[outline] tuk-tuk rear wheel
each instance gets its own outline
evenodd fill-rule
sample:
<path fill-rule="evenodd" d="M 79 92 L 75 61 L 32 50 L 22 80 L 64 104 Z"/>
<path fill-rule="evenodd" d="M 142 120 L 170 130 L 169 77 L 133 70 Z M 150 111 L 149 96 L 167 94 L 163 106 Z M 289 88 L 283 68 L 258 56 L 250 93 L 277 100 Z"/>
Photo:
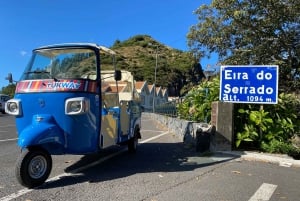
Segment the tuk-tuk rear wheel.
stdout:
<path fill-rule="evenodd" d="M 49 176 L 50 173 L 52 168 L 52 159 L 49 153 L 46 151 L 42 149 L 26 149 L 24 150 L 23 150 L 17 161 L 16 167 L 15 171 L 16 177 L 20 184 L 24 186 L 29 188 L 33 188 L 38 186 L 44 183 Z"/>
<path fill-rule="evenodd" d="M 128 143 L 128 151 L 131 153 L 135 153 L 137 151 L 138 141 L 138 135 L 137 131 L 138 132 L 136 128 L 135 130 L 134 137 L 131 138 Z"/>

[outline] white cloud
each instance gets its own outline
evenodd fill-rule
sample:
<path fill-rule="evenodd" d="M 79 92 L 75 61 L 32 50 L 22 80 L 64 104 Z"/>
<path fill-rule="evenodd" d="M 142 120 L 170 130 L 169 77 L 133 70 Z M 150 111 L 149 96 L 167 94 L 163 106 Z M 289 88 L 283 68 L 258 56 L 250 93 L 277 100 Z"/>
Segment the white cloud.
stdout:
<path fill-rule="evenodd" d="M 21 56 L 25 56 L 27 53 L 27 52 L 22 50 L 21 53 L 20 51 Z"/>

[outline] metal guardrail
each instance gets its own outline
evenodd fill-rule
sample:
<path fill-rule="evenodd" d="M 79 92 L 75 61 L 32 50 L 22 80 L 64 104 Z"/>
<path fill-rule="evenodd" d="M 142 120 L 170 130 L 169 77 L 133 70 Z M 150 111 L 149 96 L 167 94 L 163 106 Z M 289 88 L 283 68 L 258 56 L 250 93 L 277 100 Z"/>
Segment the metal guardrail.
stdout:
<path fill-rule="evenodd" d="M 167 102 L 169 103 L 165 103 L 160 105 L 155 106 L 155 113 L 168 116 L 172 117 L 176 117 L 178 116 L 177 112 L 176 103 L 174 102 Z"/>

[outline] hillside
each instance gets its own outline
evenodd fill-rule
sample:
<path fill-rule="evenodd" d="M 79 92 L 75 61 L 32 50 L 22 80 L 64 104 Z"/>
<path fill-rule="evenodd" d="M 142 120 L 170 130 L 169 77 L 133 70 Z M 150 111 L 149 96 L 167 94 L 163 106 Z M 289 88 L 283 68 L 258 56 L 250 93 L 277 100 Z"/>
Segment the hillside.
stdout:
<path fill-rule="evenodd" d="M 146 35 L 138 35 L 121 42 L 118 39 L 111 48 L 117 53 L 117 64 L 118 68 L 131 71 L 137 81 L 146 81 L 150 84 L 154 84 L 154 78 L 156 62 L 156 50 L 158 55 L 157 66 L 157 80 L 156 85 L 168 88 L 170 96 L 177 96 L 185 92 L 180 92 L 184 85 L 190 84 L 194 83 L 194 84 L 198 83 L 204 75 L 203 74 L 200 64 L 196 62 L 191 53 L 178 50 L 164 45 Z"/>

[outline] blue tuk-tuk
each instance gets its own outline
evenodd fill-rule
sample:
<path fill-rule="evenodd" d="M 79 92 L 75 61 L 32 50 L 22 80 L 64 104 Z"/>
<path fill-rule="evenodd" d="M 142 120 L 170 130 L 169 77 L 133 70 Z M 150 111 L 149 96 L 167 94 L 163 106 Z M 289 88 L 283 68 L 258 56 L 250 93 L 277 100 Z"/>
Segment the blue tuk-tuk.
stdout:
<path fill-rule="evenodd" d="M 24 186 L 31 188 L 41 185 L 47 180 L 52 168 L 52 160 L 51 155 L 72 154 L 85 154 L 98 152 L 102 149 L 115 145 L 127 145 L 130 152 L 136 152 L 138 140 L 141 136 L 140 132 L 141 126 L 141 113 L 139 96 L 135 89 L 134 78 L 130 72 L 117 70 L 115 63 L 115 52 L 105 47 L 87 43 L 76 43 L 72 44 L 61 44 L 41 47 L 34 50 L 30 61 L 17 84 L 14 98 L 8 101 L 5 106 L 6 113 L 15 115 L 18 135 L 18 145 L 22 150 L 16 164 L 16 178 Z M 11 73 L 8 78 L 12 82 Z"/>

